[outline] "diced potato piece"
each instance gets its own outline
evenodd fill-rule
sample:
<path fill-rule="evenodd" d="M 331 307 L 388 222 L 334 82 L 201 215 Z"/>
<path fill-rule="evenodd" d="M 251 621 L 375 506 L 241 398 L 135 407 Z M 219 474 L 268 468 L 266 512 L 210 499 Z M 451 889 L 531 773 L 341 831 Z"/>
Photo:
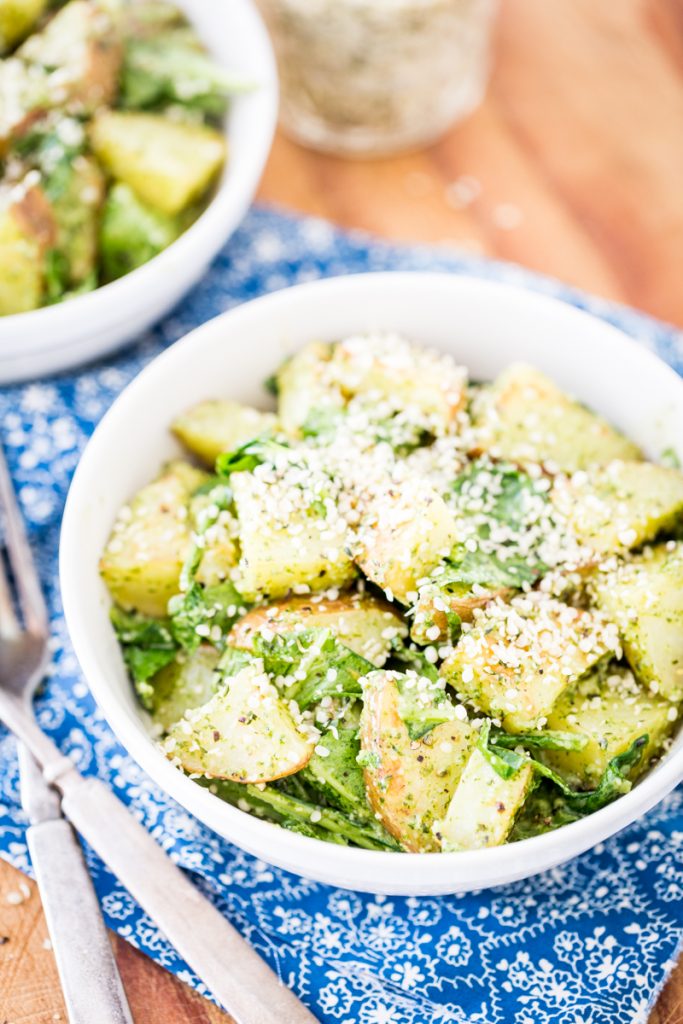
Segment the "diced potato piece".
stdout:
<path fill-rule="evenodd" d="M 482 394 L 475 421 L 479 447 L 495 456 L 523 463 L 527 462 L 542 463 L 550 470 L 572 472 L 596 464 L 605 464 L 615 459 L 634 460 L 643 458 L 639 449 L 604 420 L 567 395 L 539 371 L 522 363 L 510 367 L 499 376 L 493 385 Z"/>
<path fill-rule="evenodd" d="M 0 0 L 0 56 L 6 53 L 26 36 L 46 9 L 48 0 Z"/>
<path fill-rule="evenodd" d="M 368 595 L 353 593 L 332 600 L 324 594 L 312 597 L 296 597 L 267 606 L 260 606 L 250 611 L 232 627 L 228 643 L 240 648 L 251 649 L 256 634 L 284 634 L 300 628 L 305 629 L 313 627 L 328 628 L 345 646 L 380 668 L 387 659 L 393 638 L 406 636 L 407 630 L 401 618 L 388 604 Z"/>
<path fill-rule="evenodd" d="M 595 467 L 585 472 L 576 473 L 570 479 L 557 479 L 552 492 L 552 500 L 556 507 L 567 519 L 569 527 L 581 542 L 600 554 L 625 552 L 655 538 L 661 531 L 672 530 L 683 518 L 683 473 L 679 470 L 644 462 L 628 462 L 617 460 L 604 467 Z"/>
<path fill-rule="evenodd" d="M 173 728 L 164 744 L 165 753 L 187 772 L 246 783 L 263 783 L 293 774 L 305 766 L 313 755 L 313 743 L 300 732 L 284 702 L 259 663 L 242 668 L 238 674 L 225 680 L 216 694 L 206 705 L 189 711 Z"/>
<path fill-rule="evenodd" d="M 276 423 L 276 418 L 273 414 L 260 411 L 231 400 L 206 400 L 186 411 L 173 421 L 172 430 L 187 448 L 212 467 L 220 453 L 231 451 L 255 437 L 272 429 Z"/>
<path fill-rule="evenodd" d="M 309 417 L 313 412 L 322 413 L 343 409 L 344 399 L 339 388 L 331 381 L 329 368 L 332 349 L 330 345 L 316 342 L 307 345 L 284 363 L 277 374 L 278 396 L 278 415 L 284 430 L 291 435 L 297 435 Z"/>
<path fill-rule="evenodd" d="M 441 674 L 458 693 L 465 695 L 490 715 L 501 718 L 504 727 L 511 732 L 541 727 L 562 692 L 608 654 L 617 650 L 619 645 L 616 628 L 598 613 L 576 609 L 538 593 L 513 598 L 508 605 L 497 599 L 475 615 L 473 628 L 463 634 L 454 651 L 441 665 Z"/>
<path fill-rule="evenodd" d="M 148 684 L 153 691 L 150 698 L 154 721 L 165 731 L 182 718 L 186 711 L 206 704 L 214 694 L 218 677 L 215 671 L 219 657 L 218 651 L 208 645 L 202 645 L 189 655 L 175 660 L 155 674 Z"/>
<path fill-rule="evenodd" d="M 45 283 L 45 252 L 55 244 L 57 236 L 57 226 L 53 211 L 40 186 L 32 182 L 36 172 L 29 172 L 24 181 L 13 187 L 4 189 L 0 196 L 0 315 L 19 313 L 37 308 L 42 302 Z"/>
<path fill-rule="evenodd" d="M 104 176 L 94 159 L 81 155 L 73 161 L 67 187 L 54 197 L 53 206 L 58 226 L 57 246 L 66 258 L 69 270 L 69 285 L 75 287 L 87 279 L 96 268 L 98 259 L 98 229 L 99 213 L 104 197 Z"/>
<path fill-rule="evenodd" d="M 278 375 L 279 411 L 284 430 L 297 434 L 313 416 L 324 417 L 343 409 L 349 400 L 359 396 L 371 403 L 387 403 L 389 410 L 401 410 L 422 429 L 441 436 L 452 428 L 466 400 L 466 374 L 449 356 L 416 346 L 395 334 L 351 337 L 334 345 L 311 343 L 285 363 Z"/>
<path fill-rule="evenodd" d="M 597 574 L 593 584 L 598 604 L 618 625 L 622 638 L 625 654 L 637 679 L 644 685 L 668 700 L 679 701 L 683 698 L 683 543 L 668 542 L 621 565 L 613 572 Z"/>
<path fill-rule="evenodd" d="M 251 473 L 232 474 L 231 481 L 239 526 L 241 556 L 236 584 L 246 600 L 251 601 L 266 595 L 275 598 L 284 596 L 295 587 L 309 587 L 312 591 L 347 585 L 355 575 L 355 568 L 346 551 L 347 524 L 335 509 L 326 508 L 322 513 L 303 505 L 304 492 L 292 486 L 287 475 L 269 484 Z"/>
<path fill-rule="evenodd" d="M 367 577 L 403 604 L 409 603 L 409 594 L 418 592 L 417 581 L 429 574 L 443 557 L 449 553 L 457 538 L 454 516 L 441 497 L 427 482 L 412 478 L 399 483 L 378 488 L 364 501 L 361 523 L 359 530 L 356 561 Z"/>
<path fill-rule="evenodd" d="M 361 715 L 361 745 L 365 782 L 371 806 L 385 827 L 407 850 L 417 852 L 439 850 L 439 843 L 432 829 L 435 822 L 444 816 L 476 737 L 474 731 L 467 721 L 456 720 L 439 724 L 419 740 L 411 741 L 406 724 L 399 714 L 400 698 L 396 673 L 376 671 L 364 678 L 364 703 Z"/>
<path fill-rule="evenodd" d="M 13 142 L 24 135 L 41 115 L 50 105 L 50 89 L 47 74 L 40 68 L 26 65 L 23 61 L 14 58 L 0 59 L 0 95 L 4 99 L 0 106 L 0 160 L 5 157 Z"/>
<path fill-rule="evenodd" d="M 531 765 L 524 765 L 509 779 L 502 779 L 479 749 L 474 749 L 463 771 L 445 817 L 436 827 L 443 851 L 473 850 L 500 845 L 504 843 L 512 828 L 516 816 L 530 790 L 533 780 L 533 769 Z"/>
<path fill-rule="evenodd" d="M 203 482 L 205 474 L 186 463 L 177 462 L 169 465 L 159 478 L 145 487 L 120 511 L 100 563 L 100 571 L 114 600 L 126 610 L 134 609 L 151 616 L 165 616 L 169 598 L 177 593 L 180 572 L 190 544 L 187 510 L 187 503 L 191 492 Z"/>
<path fill-rule="evenodd" d="M 429 583 L 419 588 L 417 601 L 413 607 L 413 622 L 410 632 L 411 640 L 422 645 L 442 642 L 450 638 L 448 615 L 453 612 L 463 622 L 470 622 L 476 609 L 482 608 L 497 597 L 504 601 L 515 592 L 507 589 L 474 593 L 469 585 L 462 585 L 452 592 L 435 584 Z"/>
<path fill-rule="evenodd" d="M 210 493 L 200 493 L 191 498 L 189 506 L 190 522 L 193 530 L 202 534 L 204 547 L 202 557 L 196 576 L 198 582 L 208 586 L 221 583 L 229 577 L 239 558 L 237 539 L 238 528 L 235 516 L 227 509 L 220 510 L 217 520 L 207 527 L 204 520 L 205 514 L 213 503 Z"/>
<path fill-rule="evenodd" d="M 122 46 L 114 25 L 105 5 L 81 0 L 71 0 L 53 16 L 42 30 L 30 36 L 17 52 L 25 61 L 41 66 L 47 70 L 60 72 L 52 82 L 52 105 L 69 103 L 72 108 L 75 103 L 82 109 L 91 112 L 101 105 L 110 104 L 115 99 L 122 56 Z"/>
<path fill-rule="evenodd" d="M 169 214 L 177 214 L 206 191 L 225 161 L 226 145 L 223 136 L 212 128 L 173 121 L 161 115 L 109 110 L 98 112 L 91 125 L 91 141 L 95 152 L 112 176 L 129 185 L 143 201 Z"/>
<path fill-rule="evenodd" d="M 334 346 L 330 370 L 332 380 L 341 388 L 342 393 L 349 396 L 364 395 L 372 399 L 388 400 L 394 408 L 409 412 L 418 423 L 433 434 L 441 435 L 453 427 L 458 413 L 463 407 L 466 399 L 466 371 L 455 364 L 451 356 L 420 346 L 415 346 L 404 338 L 393 334 L 378 334 L 370 336 L 361 335 L 345 339 Z"/>
<path fill-rule="evenodd" d="M 662 698 L 645 692 L 628 669 L 614 666 L 608 671 L 597 670 L 591 673 L 561 696 L 548 718 L 548 729 L 578 734 L 586 739 L 584 749 L 571 751 L 549 750 L 543 752 L 543 758 L 551 767 L 572 778 L 584 788 L 594 788 L 612 758 L 626 751 L 641 735 L 648 734 L 649 741 L 637 766 L 638 775 L 646 769 L 651 758 L 658 753 L 664 740 L 671 731 L 677 712 L 675 706 Z"/>
<path fill-rule="evenodd" d="M 100 229 L 101 262 L 106 280 L 115 280 L 147 262 L 170 245 L 182 231 L 181 219 L 164 213 L 141 201 L 129 186 L 120 182 L 112 185 L 105 202 Z"/>

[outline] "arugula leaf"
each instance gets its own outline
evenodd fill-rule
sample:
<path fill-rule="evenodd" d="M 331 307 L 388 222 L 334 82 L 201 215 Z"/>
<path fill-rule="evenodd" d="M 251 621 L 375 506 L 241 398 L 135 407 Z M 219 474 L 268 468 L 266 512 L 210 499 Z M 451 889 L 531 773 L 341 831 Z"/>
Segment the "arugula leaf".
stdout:
<path fill-rule="evenodd" d="M 559 788 L 571 809 L 586 814 L 594 812 L 618 797 L 630 791 L 632 784 L 627 776 L 640 761 L 649 740 L 648 733 L 636 738 L 627 750 L 610 759 L 595 790 L 585 792 L 572 790 L 559 775 L 540 763 L 534 761 L 534 767 L 538 773 L 548 779 Z"/>
<path fill-rule="evenodd" d="M 276 441 L 268 434 L 263 434 L 246 442 L 231 452 L 222 453 L 216 460 L 216 472 L 219 477 L 226 478 L 236 472 L 250 472 L 259 465 L 271 461 L 277 454 L 290 451 L 289 446 L 281 442 Z"/>
<path fill-rule="evenodd" d="M 334 809 L 286 793 L 278 786 L 270 784 L 260 788 L 255 785 L 213 780 L 197 780 L 209 786 L 218 796 L 236 804 L 244 802 L 256 812 L 264 812 L 278 822 L 298 822 L 308 826 L 312 816 L 315 823 L 325 834 L 325 838 L 341 837 L 356 845 L 367 849 L 384 850 L 388 849 L 401 850 L 400 846 L 374 818 L 359 822 L 353 815 L 348 815 Z"/>
<path fill-rule="evenodd" d="M 263 385 L 264 388 L 267 393 L 276 398 L 278 397 L 280 388 L 277 374 L 272 374 L 264 380 Z"/>
<path fill-rule="evenodd" d="M 459 544 L 444 562 L 444 571 L 433 577 L 440 587 L 445 588 L 458 585 L 472 586 L 476 584 L 493 589 L 502 589 L 509 588 L 520 589 L 525 584 L 533 584 L 546 569 L 543 563 L 530 561 L 528 557 L 513 555 L 504 559 L 498 555 L 481 550 L 469 551 Z"/>
<path fill-rule="evenodd" d="M 254 644 L 254 653 L 263 659 L 265 669 L 279 680 L 287 700 L 295 700 L 303 711 L 325 697 L 359 697 L 362 691 L 359 679 L 375 668 L 371 663 L 342 644 L 325 628 L 313 628 L 297 632 L 284 633 L 267 640 L 258 635 Z"/>
<path fill-rule="evenodd" d="M 477 747 L 486 758 L 491 766 L 504 779 L 510 778 L 526 763 L 531 763 L 536 774 L 548 780 L 559 789 L 569 809 L 580 814 L 589 814 L 599 809 L 630 790 L 632 785 L 627 776 L 633 767 L 638 764 L 649 739 L 647 734 L 640 736 L 621 754 L 615 756 L 608 763 L 596 789 L 588 791 L 574 790 L 560 775 L 540 762 L 523 754 L 489 742 L 491 723 L 487 720 L 481 727 L 477 743 Z"/>
<path fill-rule="evenodd" d="M 232 506 L 232 493 L 229 487 L 221 477 L 213 475 L 192 492 L 192 498 L 206 495 L 211 497 L 213 501 L 221 510 L 228 509 Z"/>
<path fill-rule="evenodd" d="M 253 86 L 245 79 L 223 68 L 177 32 L 170 31 L 150 39 L 130 39 L 127 43 L 121 79 L 121 101 L 124 106 L 135 109 L 152 109 L 169 102 L 182 104 L 214 116 L 219 116 L 224 112 L 227 96 L 249 90 Z"/>
<path fill-rule="evenodd" d="M 508 841 L 515 842 L 554 830 L 579 819 L 583 816 L 578 812 L 571 810 L 561 793 L 547 780 L 541 779 L 538 785 L 529 795 L 516 819 Z"/>
<path fill-rule="evenodd" d="M 385 668 L 402 672 L 412 671 L 433 681 L 437 681 L 440 677 L 436 665 L 428 661 L 423 649 L 411 643 L 405 643 L 399 638 L 395 638 L 392 642 L 389 656 Z"/>
<path fill-rule="evenodd" d="M 178 650 L 178 645 L 166 620 L 158 620 L 136 613 L 128 613 L 115 604 L 110 610 L 110 618 L 122 650 L 124 661 L 136 685 L 136 689 L 144 706 L 150 711 L 153 690 L 146 681 L 174 659 Z"/>
<path fill-rule="evenodd" d="M 229 678 L 238 674 L 243 668 L 252 663 L 253 659 L 251 654 L 247 651 L 226 645 L 217 665 L 217 670 L 223 678 Z"/>
<path fill-rule="evenodd" d="M 495 488 L 481 484 L 486 489 L 488 497 L 487 504 L 490 517 L 517 530 L 523 530 L 527 519 L 530 499 L 537 498 L 540 494 L 547 502 L 547 495 L 527 473 L 512 464 L 494 463 L 481 459 L 471 462 L 452 484 L 452 492 L 461 499 L 464 513 L 468 512 L 469 490 L 474 486 L 479 486 L 480 480 L 485 481 L 492 476 L 496 476 L 496 484 Z"/>
<path fill-rule="evenodd" d="M 53 248 L 45 252 L 44 263 L 44 274 L 46 294 L 46 300 L 50 305 L 61 301 L 67 289 L 69 277 L 69 262 L 66 255 L 61 249 Z"/>
<path fill-rule="evenodd" d="M 492 741 L 495 745 L 508 748 L 514 748 L 520 745 L 540 749 L 571 751 L 583 750 L 589 739 L 584 735 L 575 733 L 551 730 L 541 730 L 511 734 L 501 730 L 493 730 Z"/>
<path fill-rule="evenodd" d="M 418 686 L 416 677 L 408 675 L 398 678 L 396 682 L 399 693 L 398 712 L 406 727 L 411 741 L 419 740 L 430 732 L 437 726 L 457 718 L 454 707 L 446 693 L 444 683 L 442 679 L 431 680 L 431 685 L 427 687 L 423 684 Z"/>
<path fill-rule="evenodd" d="M 171 632 L 177 643 L 190 652 L 196 649 L 214 626 L 218 626 L 221 633 L 221 639 L 211 639 L 215 646 L 219 646 L 233 624 L 239 616 L 239 610 L 243 603 L 241 596 L 232 583 L 228 581 L 206 587 L 194 582 L 184 591 L 171 598 L 168 605 Z"/>
<path fill-rule="evenodd" d="M 503 747 L 497 747 L 489 744 L 491 724 L 489 720 L 485 720 L 480 729 L 476 746 L 499 776 L 504 779 L 508 779 L 514 776 L 524 764 L 528 763 L 529 759 L 526 755 L 522 755 L 513 750 L 509 750 Z"/>

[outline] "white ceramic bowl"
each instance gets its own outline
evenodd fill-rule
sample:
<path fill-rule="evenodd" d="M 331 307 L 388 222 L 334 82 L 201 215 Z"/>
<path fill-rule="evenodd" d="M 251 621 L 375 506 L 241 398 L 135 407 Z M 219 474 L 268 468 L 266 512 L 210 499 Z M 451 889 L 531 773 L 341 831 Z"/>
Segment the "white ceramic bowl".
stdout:
<path fill-rule="evenodd" d="M 492 886 L 525 877 L 563 862 L 613 834 L 654 805 L 683 777 L 683 734 L 665 760 L 625 796 L 591 816 L 550 833 L 507 846 L 476 852 L 412 855 L 347 848 L 304 837 L 254 818 L 223 802 L 176 770 L 155 747 L 133 693 L 108 617 L 109 598 L 96 566 L 118 508 L 179 449 L 167 430 L 170 420 L 189 405 L 207 397 L 227 396 L 260 406 L 264 403 L 263 381 L 285 357 L 310 340 L 331 340 L 353 333 L 379 329 L 394 330 L 452 353 L 478 379 L 490 379 L 513 360 L 526 360 L 550 374 L 558 383 L 607 416 L 654 456 L 671 444 L 683 455 L 683 381 L 656 357 L 617 330 L 565 304 L 514 287 L 476 279 L 444 275 L 395 273 L 351 276 L 302 285 L 250 302 L 203 325 L 159 357 L 128 386 L 102 421 L 86 449 L 72 484 L 63 521 L 60 561 L 63 600 L 69 632 L 88 684 L 120 741 L 160 787 L 211 828 L 266 861 L 316 880 L 355 889 L 392 894 L 440 894 Z"/>
<path fill-rule="evenodd" d="M 0 384 L 48 374 L 106 354 L 136 336 L 164 314 L 192 287 L 243 217 L 253 197 L 271 146 L 277 115 L 277 74 L 269 38 L 252 0 L 175 0 L 194 24 L 208 49 L 221 63 L 256 83 L 256 89 L 234 98 L 225 125 L 229 143 L 228 162 L 211 203 L 194 224 L 167 249 L 146 264 L 122 278 L 95 291 L 54 306 L 0 318 Z"/>

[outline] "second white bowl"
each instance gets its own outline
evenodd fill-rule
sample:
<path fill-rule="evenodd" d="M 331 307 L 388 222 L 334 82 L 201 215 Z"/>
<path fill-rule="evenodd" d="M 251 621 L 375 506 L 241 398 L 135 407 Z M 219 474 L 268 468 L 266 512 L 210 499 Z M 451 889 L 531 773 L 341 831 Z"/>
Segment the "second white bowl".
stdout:
<path fill-rule="evenodd" d="M 256 189 L 271 146 L 277 115 L 277 73 L 268 34 L 251 0 L 209 3 L 204 0 L 176 0 L 194 25 L 210 52 L 225 66 L 254 83 L 254 90 L 234 98 L 225 125 L 229 145 L 228 160 L 214 197 L 197 221 L 166 250 L 129 274 L 90 293 L 35 311 L 0 317 L 0 384 L 41 376 L 102 356 L 141 333 L 172 307 L 198 279 L 246 213 Z"/>

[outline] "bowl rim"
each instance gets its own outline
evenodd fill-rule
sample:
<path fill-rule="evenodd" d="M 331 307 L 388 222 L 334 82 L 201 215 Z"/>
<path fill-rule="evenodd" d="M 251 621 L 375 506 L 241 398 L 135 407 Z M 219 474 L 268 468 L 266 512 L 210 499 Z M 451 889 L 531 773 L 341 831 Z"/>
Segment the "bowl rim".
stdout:
<path fill-rule="evenodd" d="M 235 218 L 237 209 L 245 212 L 261 177 L 271 148 L 276 127 L 279 96 L 278 76 L 274 51 L 264 22 L 256 6 L 249 0 L 232 0 L 233 5 L 250 23 L 250 29 L 257 44 L 264 74 L 259 80 L 258 89 L 238 95 L 233 99 L 220 131 L 230 144 L 234 103 L 249 103 L 252 98 L 262 107 L 261 116 L 254 119 L 252 147 L 240 176 L 235 181 L 230 158 L 210 200 L 198 218 L 167 247 L 151 259 L 116 280 L 100 285 L 91 291 L 62 302 L 0 317 L 0 346 L 18 335 L 30 335 L 21 339 L 22 348 L 29 348 L 32 355 L 55 348 L 49 330 L 67 328 L 75 317 L 97 315 L 99 305 L 113 312 L 125 309 L 127 299 L 132 292 L 141 293 L 156 280 L 163 279 L 166 269 L 186 259 L 183 253 L 184 247 L 190 246 L 199 251 L 214 233 L 217 222 L 228 224 L 231 232 L 242 217 Z M 193 15 L 182 7 L 190 23 L 194 22 Z"/>
<path fill-rule="evenodd" d="M 414 864 L 404 853 L 344 847 L 291 832 L 253 816 L 214 796 L 172 765 L 157 748 L 152 737 L 133 725 L 131 713 L 119 702 L 99 667 L 80 619 L 79 596 L 69 567 L 78 556 L 78 524 L 81 493 L 87 493 L 88 479 L 101 461 L 100 449 L 109 445 L 109 436 L 127 404 L 146 391 L 156 375 L 198 344 L 212 345 L 217 326 L 229 317 L 233 328 L 245 319 L 255 318 L 277 322 L 278 307 L 316 295 L 318 301 L 347 290 L 370 291 L 391 279 L 391 287 L 467 288 L 486 293 L 504 291 L 509 299 L 548 308 L 573 318 L 578 326 L 598 322 L 605 343 L 615 351 L 628 347 L 631 356 L 646 363 L 673 384 L 683 410 L 683 380 L 666 362 L 620 329 L 585 310 L 517 284 L 471 275 L 424 271 L 385 271 L 343 275 L 299 284 L 249 300 L 200 325 L 151 361 L 121 392 L 94 431 L 83 452 L 70 487 L 63 516 L 59 557 L 60 582 L 65 617 L 74 650 L 89 687 L 109 724 L 128 753 L 164 792 L 213 830 L 262 859 L 264 846 L 273 852 L 266 857 L 272 863 L 308 877 L 321 877 L 314 864 L 325 861 L 325 878 L 334 875 L 348 881 L 335 883 L 352 889 L 399 894 L 435 893 L 437 889 L 404 880 Z M 683 749 L 667 753 L 630 791 L 603 808 L 556 830 L 500 846 L 473 851 L 420 853 L 420 864 L 428 865 L 425 874 L 451 875 L 453 889 L 439 888 L 441 892 L 490 887 L 532 875 L 571 858 L 622 830 L 664 798 L 683 778 Z M 365 872 L 384 880 L 384 884 L 359 883 L 354 875 Z M 276 828 L 278 842 L 268 844 Z"/>

